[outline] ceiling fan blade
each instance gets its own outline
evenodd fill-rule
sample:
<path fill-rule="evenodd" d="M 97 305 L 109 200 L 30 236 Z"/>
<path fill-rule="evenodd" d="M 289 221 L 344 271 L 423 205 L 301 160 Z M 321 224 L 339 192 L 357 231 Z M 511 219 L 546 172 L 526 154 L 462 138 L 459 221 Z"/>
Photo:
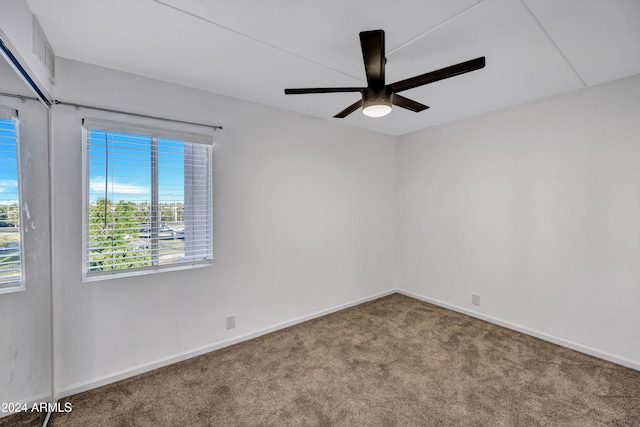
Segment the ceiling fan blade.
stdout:
<path fill-rule="evenodd" d="M 397 106 L 407 109 L 414 112 L 419 112 L 424 110 L 430 108 L 430 107 L 412 100 L 397 94 L 394 94 L 392 98 L 392 103 Z"/>
<path fill-rule="evenodd" d="M 385 35 L 383 30 L 374 30 L 359 33 L 368 86 L 381 87 L 385 85 Z"/>
<path fill-rule="evenodd" d="M 366 89 L 361 87 L 341 87 L 339 88 L 311 88 L 289 89 L 284 89 L 285 95 L 302 94 L 325 93 L 353 92 L 360 92 Z"/>
<path fill-rule="evenodd" d="M 394 92 L 398 92 L 410 89 L 430 83 L 456 76 L 462 74 L 480 69 L 485 67 L 485 57 L 481 57 L 461 63 L 444 68 L 394 83 L 390 85 Z"/>
<path fill-rule="evenodd" d="M 362 106 L 362 99 L 359 100 L 334 116 L 334 118 L 343 118 L 347 116 Z"/>

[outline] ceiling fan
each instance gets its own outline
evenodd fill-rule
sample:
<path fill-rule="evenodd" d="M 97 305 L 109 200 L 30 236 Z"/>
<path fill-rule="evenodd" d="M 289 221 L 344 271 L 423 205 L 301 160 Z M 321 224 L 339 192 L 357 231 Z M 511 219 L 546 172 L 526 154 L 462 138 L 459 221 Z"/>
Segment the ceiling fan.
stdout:
<path fill-rule="evenodd" d="M 393 105 L 407 109 L 414 112 L 420 112 L 430 107 L 404 97 L 397 93 L 430 83 L 480 69 L 485 66 L 485 57 L 481 57 L 390 84 L 385 84 L 385 35 L 383 30 L 363 31 L 359 34 L 367 79 L 367 87 L 308 88 L 292 89 L 285 89 L 285 95 L 320 93 L 355 92 L 361 92 L 362 98 L 334 116 L 336 118 L 344 118 L 362 106 L 364 115 L 372 117 L 380 117 L 390 113 Z"/>

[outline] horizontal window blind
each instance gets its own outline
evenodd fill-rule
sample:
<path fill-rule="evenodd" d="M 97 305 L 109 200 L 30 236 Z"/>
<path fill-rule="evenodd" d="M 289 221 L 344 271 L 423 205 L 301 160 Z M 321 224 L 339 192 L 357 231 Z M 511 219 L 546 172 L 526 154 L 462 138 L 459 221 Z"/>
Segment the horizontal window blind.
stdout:
<path fill-rule="evenodd" d="M 0 107 L 0 289 L 19 285 L 22 281 L 22 259 L 20 225 L 19 163 L 17 110 Z"/>
<path fill-rule="evenodd" d="M 85 247 L 85 274 L 89 276 L 210 262 L 212 258 L 212 181 L 212 137 L 208 136 L 85 119 L 86 188 Z"/>

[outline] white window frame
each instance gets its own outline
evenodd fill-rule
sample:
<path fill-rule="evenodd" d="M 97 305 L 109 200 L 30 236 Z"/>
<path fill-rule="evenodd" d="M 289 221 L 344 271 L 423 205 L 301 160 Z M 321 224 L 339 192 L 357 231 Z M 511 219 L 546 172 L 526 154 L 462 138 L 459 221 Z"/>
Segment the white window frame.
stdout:
<path fill-rule="evenodd" d="M 20 244 L 19 248 L 20 254 L 20 280 L 0 284 L 0 294 L 9 293 L 26 290 L 25 271 L 25 252 L 24 247 L 25 243 L 24 232 L 24 223 L 22 213 L 22 190 L 20 146 L 20 123 L 18 110 L 14 109 L 10 107 L 0 106 L 0 118 L 7 119 L 12 119 L 14 122 L 16 137 L 16 159 L 17 165 L 16 174 L 18 193 L 18 210 L 19 226 Z"/>
<path fill-rule="evenodd" d="M 90 118 L 84 118 L 82 129 L 83 134 L 82 143 L 83 202 L 82 229 L 82 272 L 83 282 L 89 282 L 114 278 L 152 274 L 160 272 L 206 267 L 213 265 L 213 193 L 213 135 L 187 132 L 150 126 Z M 88 138 L 90 130 L 96 130 L 145 136 L 154 139 L 167 139 L 200 144 L 209 146 L 207 153 L 208 179 L 206 184 L 208 195 L 207 206 L 209 221 L 207 229 L 208 257 L 201 260 L 192 260 L 169 264 L 158 264 L 150 266 L 95 272 L 90 272 L 88 266 L 89 232 L 90 181 L 89 170 Z M 157 192 L 158 178 L 157 168 L 151 180 L 152 193 Z M 153 164 L 153 156 L 149 164 Z"/>

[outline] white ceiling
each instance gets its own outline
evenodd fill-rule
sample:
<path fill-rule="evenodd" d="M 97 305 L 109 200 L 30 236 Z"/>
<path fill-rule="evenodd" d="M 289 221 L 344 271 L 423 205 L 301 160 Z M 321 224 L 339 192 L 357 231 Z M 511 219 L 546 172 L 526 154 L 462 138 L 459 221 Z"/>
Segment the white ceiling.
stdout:
<path fill-rule="evenodd" d="M 640 73 L 640 0 L 395 0 L 66 0 L 27 0 L 58 56 L 138 74 L 393 135 L 400 134 Z M 360 30 L 385 29 L 387 58 L 386 76 L 387 84 L 484 55 L 488 64 L 484 69 L 406 91 L 403 95 L 432 107 L 418 114 L 397 108 L 387 117 L 372 119 L 357 111 L 344 119 L 332 119 L 333 115 L 359 99 L 359 93 L 348 93 L 284 96 L 283 88 L 312 87 L 367 86 L 358 37 Z"/>

